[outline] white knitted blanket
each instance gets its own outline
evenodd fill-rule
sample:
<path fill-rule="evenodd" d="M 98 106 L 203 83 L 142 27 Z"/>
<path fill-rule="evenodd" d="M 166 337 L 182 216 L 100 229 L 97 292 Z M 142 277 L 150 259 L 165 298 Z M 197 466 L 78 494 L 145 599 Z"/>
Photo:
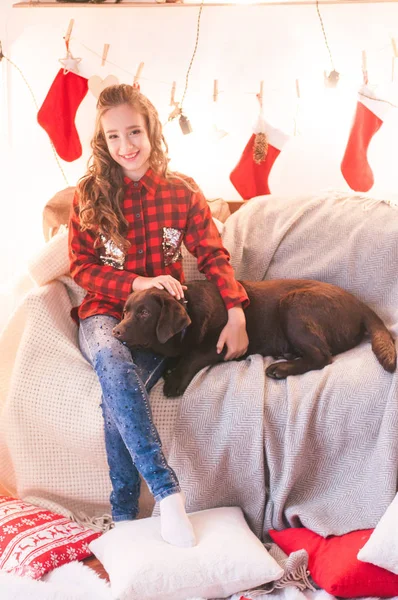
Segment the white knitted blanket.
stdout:
<path fill-rule="evenodd" d="M 338 357 L 325 369 L 279 382 L 264 377 L 264 369 L 271 359 L 256 355 L 237 363 L 229 363 L 199 372 L 182 399 L 164 399 L 161 381 L 151 393 L 151 404 L 164 446 L 187 494 L 189 511 L 219 506 L 241 505 L 254 531 L 261 536 L 270 528 L 304 525 L 322 535 L 341 534 L 352 529 L 374 527 L 396 493 L 398 446 L 397 376 L 384 372 L 371 351 L 369 343 L 364 344 Z M 84 520 L 108 513 L 109 482 L 103 441 L 99 385 L 92 369 L 82 357 L 77 346 L 77 328 L 69 316 L 70 307 L 80 302 L 83 292 L 67 275 L 45 283 L 67 272 L 66 236 L 51 241 L 31 266 L 31 275 L 38 285 L 18 307 L 0 340 L 0 479 L 18 496 Z M 255 279 L 282 277 L 314 278 L 342 285 L 372 306 L 394 333 L 398 335 L 398 280 L 395 273 L 398 260 L 398 211 L 385 203 L 373 203 L 360 197 L 332 193 L 319 197 L 287 199 L 270 196 L 254 199 L 227 220 L 222 237 L 232 256 L 238 278 Z M 198 278 L 194 260 L 185 255 L 187 279 Z"/>

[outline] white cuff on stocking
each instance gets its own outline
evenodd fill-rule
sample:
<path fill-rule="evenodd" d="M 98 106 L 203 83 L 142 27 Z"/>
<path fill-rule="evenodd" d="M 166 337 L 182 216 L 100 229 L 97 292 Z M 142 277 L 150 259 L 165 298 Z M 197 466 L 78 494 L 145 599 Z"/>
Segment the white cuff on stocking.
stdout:
<path fill-rule="evenodd" d="M 360 102 L 377 117 L 383 122 L 387 114 L 391 107 L 390 103 L 380 98 L 378 98 L 374 91 L 367 85 L 363 85 L 360 89 L 358 93 L 358 101 Z"/>
<path fill-rule="evenodd" d="M 288 140 L 290 136 L 279 129 L 275 128 L 271 125 L 265 120 L 263 115 L 260 113 L 258 120 L 253 130 L 254 134 L 262 133 L 266 133 L 268 143 L 276 149 L 281 150 Z"/>

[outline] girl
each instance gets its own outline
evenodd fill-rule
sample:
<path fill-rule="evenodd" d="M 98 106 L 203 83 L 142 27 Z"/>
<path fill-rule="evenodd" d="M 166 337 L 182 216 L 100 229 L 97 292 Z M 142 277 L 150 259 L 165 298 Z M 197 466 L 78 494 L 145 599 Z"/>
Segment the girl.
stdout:
<path fill-rule="evenodd" d="M 185 547 L 196 545 L 195 534 L 185 511 L 185 501 L 175 473 L 165 459 L 157 431 L 152 421 L 148 393 L 165 370 L 165 359 L 148 351 L 131 351 L 112 335 L 112 330 L 120 320 L 126 298 L 133 291 L 154 287 L 166 290 L 180 300 L 184 295 L 184 278 L 180 249 L 182 241 L 197 260 L 199 269 L 217 285 L 228 311 L 228 321 L 217 343 L 217 352 L 227 347 L 226 360 L 237 358 L 246 352 L 248 344 L 243 307 L 249 302 L 242 286 L 235 280 L 228 253 L 224 248 L 204 197 L 192 180 L 168 171 L 168 151 L 157 112 L 149 100 L 132 86 L 122 84 L 103 89 L 97 104 L 97 116 L 88 171 L 79 182 L 73 203 L 69 229 L 69 253 L 72 278 L 88 292 L 78 310 L 79 322 L 79 341 L 82 353 L 95 369 L 101 386 L 106 448 L 112 487 L 110 498 L 114 523 L 137 518 L 141 473 L 160 508 L 161 536 L 170 544 Z"/>

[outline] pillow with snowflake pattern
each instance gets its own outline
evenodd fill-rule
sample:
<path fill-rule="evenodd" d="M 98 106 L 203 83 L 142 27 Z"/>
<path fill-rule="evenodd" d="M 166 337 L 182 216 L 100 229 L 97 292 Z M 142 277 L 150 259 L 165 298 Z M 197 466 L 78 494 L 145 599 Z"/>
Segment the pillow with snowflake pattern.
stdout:
<path fill-rule="evenodd" d="M 92 554 L 88 547 L 89 543 L 99 537 L 101 533 L 80 525 L 63 516 L 52 512 L 15 498 L 6 496 L 0 496 L 0 569 L 6 572 L 21 576 L 28 576 L 34 579 L 38 579 L 53 569 L 71 561 L 84 559 Z"/>

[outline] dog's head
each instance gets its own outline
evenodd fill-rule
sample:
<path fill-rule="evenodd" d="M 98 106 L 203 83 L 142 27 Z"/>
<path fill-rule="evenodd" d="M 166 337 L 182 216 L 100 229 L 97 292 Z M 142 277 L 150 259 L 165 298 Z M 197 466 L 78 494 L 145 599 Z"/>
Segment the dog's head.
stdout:
<path fill-rule="evenodd" d="M 113 330 L 113 335 L 129 347 L 145 347 L 167 356 L 179 356 L 181 348 L 181 333 L 191 322 L 187 312 L 182 303 L 171 296 L 169 292 L 155 288 L 134 292 L 128 297 L 124 307 L 122 320 Z"/>

